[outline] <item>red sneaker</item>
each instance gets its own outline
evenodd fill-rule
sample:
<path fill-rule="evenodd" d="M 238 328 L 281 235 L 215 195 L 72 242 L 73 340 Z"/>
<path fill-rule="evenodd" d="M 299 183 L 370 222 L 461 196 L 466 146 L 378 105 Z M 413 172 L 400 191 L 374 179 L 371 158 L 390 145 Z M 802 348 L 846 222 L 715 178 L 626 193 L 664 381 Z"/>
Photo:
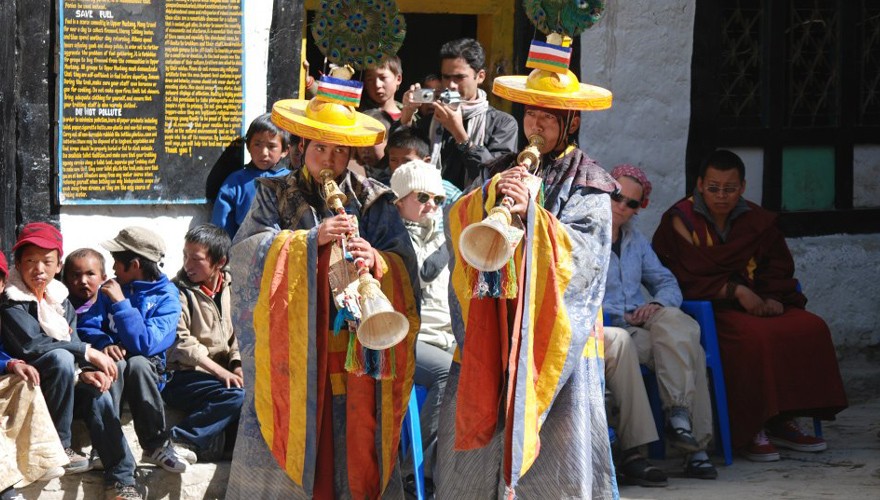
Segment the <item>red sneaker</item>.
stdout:
<path fill-rule="evenodd" d="M 758 462 L 770 462 L 780 460 L 780 456 L 777 450 L 769 440 L 764 430 L 761 430 L 754 438 L 744 454 L 747 459 Z"/>
<path fill-rule="evenodd" d="M 782 423 L 771 426 L 767 428 L 767 432 L 770 442 L 779 447 L 804 452 L 819 452 L 827 449 L 827 444 L 824 439 L 808 435 L 803 431 L 795 420 L 789 419 Z"/>

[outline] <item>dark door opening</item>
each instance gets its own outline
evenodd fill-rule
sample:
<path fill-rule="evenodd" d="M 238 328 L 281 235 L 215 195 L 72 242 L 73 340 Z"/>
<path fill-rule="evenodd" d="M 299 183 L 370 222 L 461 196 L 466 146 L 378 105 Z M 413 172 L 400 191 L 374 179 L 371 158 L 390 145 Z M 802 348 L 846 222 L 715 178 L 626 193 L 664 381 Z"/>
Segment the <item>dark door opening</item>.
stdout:
<path fill-rule="evenodd" d="M 476 16 L 455 14 L 410 14 L 404 14 L 407 26 L 406 39 L 398 52 L 403 68 L 403 81 L 395 97 L 399 101 L 403 93 L 411 84 L 421 82 L 427 74 L 439 74 L 439 62 L 438 55 L 440 47 L 448 41 L 464 37 L 476 38 L 477 22 Z M 309 31 L 314 17 L 314 11 L 308 11 L 306 56 L 311 65 L 312 76 L 318 77 L 318 71 L 325 71 L 324 58 L 315 44 Z M 362 75 L 358 74 L 355 78 L 362 79 Z"/>

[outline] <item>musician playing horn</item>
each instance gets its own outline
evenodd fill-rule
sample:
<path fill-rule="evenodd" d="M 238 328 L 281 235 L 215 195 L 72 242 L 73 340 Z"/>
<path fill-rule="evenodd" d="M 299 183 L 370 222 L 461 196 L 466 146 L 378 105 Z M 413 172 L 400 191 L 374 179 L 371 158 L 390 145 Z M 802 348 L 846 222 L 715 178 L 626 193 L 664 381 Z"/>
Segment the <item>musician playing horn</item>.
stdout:
<path fill-rule="evenodd" d="M 530 173 L 513 152 L 485 165 L 472 190 L 450 208 L 448 222 L 452 251 L 450 298 L 453 329 L 459 346 L 448 379 L 440 420 L 437 498 L 612 498 L 615 492 L 604 404 L 600 309 L 611 242 L 610 195 L 617 183 L 574 143 L 582 111 L 610 108 L 611 92 L 582 83 L 565 67 L 557 72 L 536 68 L 531 75 L 495 78 L 493 93 L 526 106 L 522 127 L 526 140 L 540 135 L 540 163 L 533 173 L 540 182 L 529 182 Z M 479 223 L 504 195 L 512 198 L 512 235 L 520 225 L 524 233 L 509 264 L 494 272 L 480 272 L 461 258 L 459 234 L 467 225 Z"/>
<path fill-rule="evenodd" d="M 353 149 L 381 142 L 385 132 L 381 123 L 356 111 L 350 101 L 335 99 L 334 89 L 352 94 L 351 80 L 323 76 L 314 100 L 282 100 L 273 107 L 273 122 L 303 139 L 300 145 L 304 165 L 282 178 L 267 179 L 257 185 L 256 198 L 234 241 L 231 262 L 239 278 L 235 291 L 237 330 L 242 353 L 247 393 L 230 476 L 228 498 L 403 498 L 403 486 L 397 466 L 400 430 L 412 384 L 414 343 L 419 326 L 416 258 L 406 230 L 396 210 L 391 189 L 346 170 Z M 339 293 L 348 293 L 339 286 L 340 280 L 357 282 L 354 260 L 361 259 L 392 305 L 409 320 L 409 330 L 403 341 L 387 350 L 375 351 L 362 347 L 355 334 L 357 302 L 338 301 Z M 328 169 L 345 198 L 345 214 L 336 214 L 328 205 L 320 171 Z"/>

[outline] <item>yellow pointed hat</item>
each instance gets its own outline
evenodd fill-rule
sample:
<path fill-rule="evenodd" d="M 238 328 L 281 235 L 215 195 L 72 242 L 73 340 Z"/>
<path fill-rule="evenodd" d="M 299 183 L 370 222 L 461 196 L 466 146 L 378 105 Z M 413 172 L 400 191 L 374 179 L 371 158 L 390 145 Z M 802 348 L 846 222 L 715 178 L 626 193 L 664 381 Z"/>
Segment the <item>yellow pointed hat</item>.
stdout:
<path fill-rule="evenodd" d="M 322 76 L 318 83 L 318 93 L 312 100 L 290 99 L 278 101 L 273 106 L 271 118 L 276 125 L 299 137 L 339 145 L 357 147 L 366 147 L 381 143 L 385 139 L 386 130 L 384 125 L 377 120 L 355 110 L 359 103 L 362 90 L 362 82 L 350 80 L 350 73 L 346 70 L 343 74 L 333 73 L 337 76 Z"/>
<path fill-rule="evenodd" d="M 570 110 L 593 111 L 608 109 L 612 104 L 612 93 L 608 90 L 600 87 L 579 82 L 578 78 L 568 68 L 571 56 L 570 38 L 555 33 L 548 36 L 548 42 L 533 41 L 530 47 L 529 56 L 526 66 L 534 70 L 527 76 L 517 75 L 501 76 L 494 79 L 492 91 L 495 95 L 513 102 L 547 108 Z"/>

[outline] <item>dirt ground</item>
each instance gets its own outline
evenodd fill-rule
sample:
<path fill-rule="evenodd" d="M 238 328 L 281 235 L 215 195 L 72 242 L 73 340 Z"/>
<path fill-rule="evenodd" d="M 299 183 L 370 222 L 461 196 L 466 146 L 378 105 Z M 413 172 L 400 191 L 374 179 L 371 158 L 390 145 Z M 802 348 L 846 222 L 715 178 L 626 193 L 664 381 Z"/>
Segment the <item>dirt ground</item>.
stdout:
<path fill-rule="evenodd" d="M 732 466 L 724 466 L 720 455 L 711 455 L 719 471 L 718 480 L 699 480 L 674 477 L 681 469 L 681 458 L 674 458 L 652 462 L 670 475 L 668 487 L 662 488 L 646 488 L 635 486 L 620 486 L 621 499 L 673 499 L 677 500 L 700 499 L 818 499 L 839 498 L 863 500 L 880 498 L 880 418 L 880 398 L 874 398 L 864 403 L 856 404 L 839 414 L 836 421 L 823 423 L 823 432 L 829 447 L 822 453 L 805 453 L 781 450 L 782 460 L 771 463 L 755 463 L 735 454 Z"/>

